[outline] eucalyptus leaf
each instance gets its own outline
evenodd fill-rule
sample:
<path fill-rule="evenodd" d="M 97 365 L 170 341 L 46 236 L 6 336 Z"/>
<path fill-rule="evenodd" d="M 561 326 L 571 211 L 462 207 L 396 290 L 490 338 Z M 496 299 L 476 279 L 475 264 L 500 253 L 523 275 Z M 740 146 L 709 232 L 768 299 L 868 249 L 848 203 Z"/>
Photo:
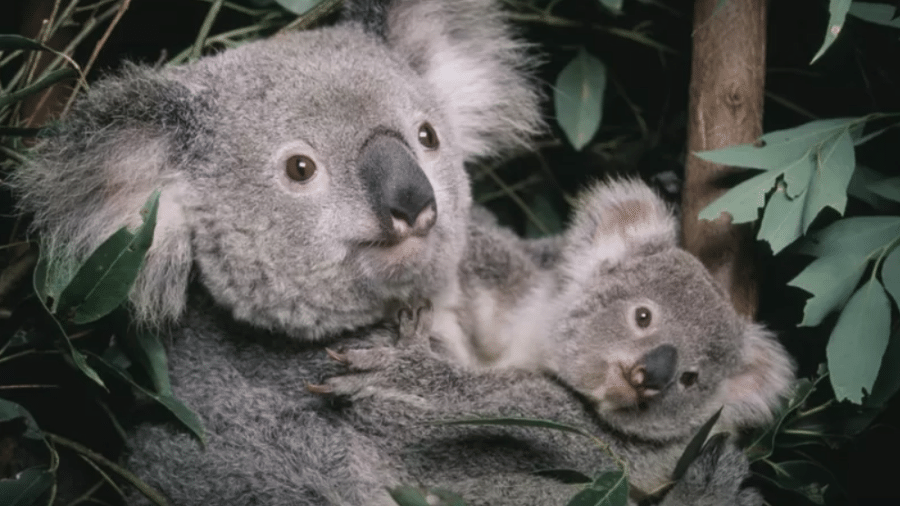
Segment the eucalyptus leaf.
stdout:
<path fill-rule="evenodd" d="M 38 468 L 29 468 L 17 474 L 14 479 L 0 479 L 0 498 L 2 498 L 4 506 L 30 506 L 38 504 L 37 502 L 41 497 L 50 487 L 54 481 L 54 475 L 47 470 Z"/>
<path fill-rule="evenodd" d="M 140 327 L 136 328 L 128 328 L 121 342 L 131 360 L 140 365 L 150 380 L 154 390 L 157 394 L 170 396 L 173 394 L 169 377 L 166 351 L 158 334 L 147 328 Z"/>
<path fill-rule="evenodd" d="M 713 427 L 720 417 L 723 408 L 720 408 L 701 426 L 686 447 L 678 461 L 672 473 L 673 480 L 680 480 L 690 465 L 701 453 L 705 442 Z"/>
<path fill-rule="evenodd" d="M 148 390 L 134 381 L 129 374 L 108 362 L 102 357 L 92 354 L 92 356 L 102 368 L 110 374 L 117 376 L 136 389 L 154 400 L 169 410 L 183 426 L 189 430 L 198 440 L 202 446 L 206 445 L 205 429 L 201 420 L 193 411 L 172 395 L 158 394 Z"/>
<path fill-rule="evenodd" d="M 895 6 L 889 4 L 854 1 L 850 7 L 849 14 L 866 21 L 873 23 L 900 29 L 900 19 L 897 19 L 897 10 Z"/>
<path fill-rule="evenodd" d="M 600 4 L 609 10 L 617 14 L 621 13 L 623 6 L 623 0 L 599 0 Z"/>
<path fill-rule="evenodd" d="M 882 182 L 888 180 L 881 173 L 858 163 L 848 186 L 848 194 L 864 202 L 877 209 L 881 210 L 886 209 L 890 203 L 878 194 L 876 190 L 880 187 Z"/>
<path fill-rule="evenodd" d="M 809 461 L 796 460 L 792 461 L 784 461 L 771 464 L 776 473 L 773 482 L 783 489 L 793 491 L 802 495 L 815 504 L 825 504 L 824 493 L 828 484 L 836 482 L 834 476 L 826 469 L 819 465 Z"/>
<path fill-rule="evenodd" d="M 870 183 L 868 187 L 869 190 L 879 196 L 895 202 L 900 202 L 900 176 L 895 177 L 886 178 L 876 182 Z"/>
<path fill-rule="evenodd" d="M 452 492 L 441 489 L 420 489 L 408 486 L 400 486 L 387 490 L 398 505 L 403 506 L 431 506 L 438 503 L 442 506 L 466 506 L 465 501 L 458 495 Z"/>
<path fill-rule="evenodd" d="M 324 0 L 276 0 L 277 3 L 283 8 L 296 15 L 301 15 L 306 13 Z"/>
<path fill-rule="evenodd" d="M 22 418 L 25 423 L 25 430 L 22 435 L 30 439 L 40 440 L 44 436 L 33 417 L 25 408 L 18 404 L 0 397 L 0 422 L 7 422 L 15 419 Z"/>
<path fill-rule="evenodd" d="M 830 16 L 824 42 L 819 50 L 813 58 L 810 63 L 811 64 L 818 60 L 835 41 L 841 31 L 851 4 L 851 0 L 830 0 L 829 6 Z"/>
<path fill-rule="evenodd" d="M 701 210 L 698 215 L 698 219 L 709 220 L 716 220 L 723 212 L 732 215 L 732 223 L 743 223 L 755 221 L 758 217 L 758 210 L 765 205 L 766 195 L 772 190 L 781 174 L 780 172 L 768 171 L 762 173 L 739 184 Z"/>
<path fill-rule="evenodd" d="M 804 204 L 802 199 L 790 199 L 783 190 L 779 188 L 772 195 L 769 200 L 758 231 L 757 239 L 767 241 L 775 255 L 802 235 L 803 231 L 803 220 Z"/>
<path fill-rule="evenodd" d="M 587 487 L 572 498 L 567 504 L 567 506 L 627 506 L 628 500 L 629 486 L 624 471 L 619 470 L 605 472 L 599 476 Z"/>
<path fill-rule="evenodd" d="M 815 218 L 826 206 L 830 207 L 843 214 L 847 199 L 846 195 L 848 186 L 856 164 L 854 146 L 848 131 L 844 130 L 836 139 L 826 141 L 817 151 L 815 176 L 809 181 L 809 189 L 806 195 L 806 207 L 803 214 L 803 233 L 807 231 Z"/>
<path fill-rule="evenodd" d="M 56 52 L 55 50 L 37 41 L 20 35 L 12 34 L 0 34 L 0 50 L 6 51 L 9 50 L 38 50 L 50 52 Z"/>
<path fill-rule="evenodd" d="M 814 153 L 816 147 L 831 138 L 836 137 L 853 125 L 865 120 L 858 118 L 836 118 L 834 119 L 816 120 L 793 128 L 775 131 L 762 135 L 756 142 L 707 151 L 694 152 L 694 155 L 704 160 L 723 165 L 768 170 L 782 170 L 793 163 Z"/>
<path fill-rule="evenodd" d="M 881 270 L 881 279 L 885 288 L 892 297 L 895 303 L 900 307 L 900 246 L 897 246 L 884 258 Z"/>
<path fill-rule="evenodd" d="M 828 314 L 841 308 L 847 301 L 857 286 L 867 266 L 868 260 L 864 255 L 849 253 L 841 253 L 818 258 L 811 263 L 787 284 L 802 289 L 814 295 L 805 302 L 804 317 L 799 326 L 815 326 L 820 324 Z"/>
<path fill-rule="evenodd" d="M 890 302 L 881 284 L 876 279 L 871 279 L 860 288 L 849 300 L 843 310 L 831 334 L 826 350 L 830 378 L 837 400 L 847 399 L 857 404 L 863 401 L 863 390 L 870 392 L 877 377 L 888 342 L 890 327 Z"/>
<path fill-rule="evenodd" d="M 847 254 L 861 256 L 867 256 L 877 249 L 883 247 L 889 242 L 900 235 L 900 217 L 894 216 L 862 216 L 842 219 L 808 236 L 799 252 L 815 256 L 820 256 L 840 254 Z"/>
<path fill-rule="evenodd" d="M 127 297 L 142 267 L 144 258 L 152 243 L 160 195 L 156 190 L 141 211 L 144 223 L 132 234 L 124 228 L 117 231 L 94 251 L 84 262 L 60 296 L 56 309 L 56 313 L 70 319 L 74 324 L 82 324 L 94 321 L 108 314 L 122 303 Z"/>
<path fill-rule="evenodd" d="M 872 389 L 871 394 L 865 399 L 865 406 L 881 408 L 885 406 L 890 399 L 900 390 L 900 329 L 896 329 L 890 338 L 882 360 L 881 367 Z"/>
<path fill-rule="evenodd" d="M 554 91 L 554 101 L 557 119 L 564 133 L 576 150 L 581 150 L 597 132 L 602 120 L 602 103 L 607 81 L 607 74 L 605 64 L 582 48 L 559 74 Z"/>
<path fill-rule="evenodd" d="M 28 96 L 38 92 L 66 79 L 72 78 L 77 76 L 78 72 L 71 68 L 67 67 L 52 71 L 44 75 L 37 81 L 14 92 L 4 94 L 0 94 L 0 109 L 18 101 Z"/>

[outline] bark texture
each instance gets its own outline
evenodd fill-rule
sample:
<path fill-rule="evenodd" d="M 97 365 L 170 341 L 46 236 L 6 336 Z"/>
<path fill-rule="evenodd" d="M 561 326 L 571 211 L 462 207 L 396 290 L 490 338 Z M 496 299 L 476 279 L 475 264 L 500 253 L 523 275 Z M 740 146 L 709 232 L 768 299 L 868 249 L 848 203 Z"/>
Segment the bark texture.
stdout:
<path fill-rule="evenodd" d="M 755 272 L 754 240 L 750 226 L 732 226 L 730 216 L 724 215 L 713 221 L 697 220 L 698 212 L 727 190 L 744 169 L 711 164 L 690 154 L 697 151 L 715 149 L 754 141 L 762 132 L 762 113 L 764 92 L 766 33 L 766 0 L 730 0 L 717 7 L 718 0 L 696 0 L 695 5 L 687 144 L 688 150 L 684 190 L 682 200 L 682 230 L 684 247 L 699 258 L 730 294 L 736 309 L 741 313 L 752 317 L 756 314 L 758 294 Z"/>

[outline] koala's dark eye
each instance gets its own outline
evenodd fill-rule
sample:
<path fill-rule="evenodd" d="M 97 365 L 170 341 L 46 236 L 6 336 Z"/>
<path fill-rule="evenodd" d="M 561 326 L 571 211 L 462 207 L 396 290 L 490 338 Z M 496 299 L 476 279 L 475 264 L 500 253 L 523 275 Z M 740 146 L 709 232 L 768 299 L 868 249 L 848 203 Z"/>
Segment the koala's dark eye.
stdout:
<path fill-rule="evenodd" d="M 652 313 L 648 308 L 641 306 L 636 309 L 634 315 L 636 324 L 641 328 L 647 328 L 651 324 L 652 318 Z"/>
<path fill-rule="evenodd" d="M 419 127 L 418 134 L 418 139 L 421 145 L 430 150 L 437 149 L 440 143 L 437 134 L 432 126 L 427 121 Z"/>
<path fill-rule="evenodd" d="M 680 384 L 685 387 L 690 387 L 697 383 L 698 377 L 698 373 L 694 371 L 689 371 L 682 373 L 679 379 Z"/>
<path fill-rule="evenodd" d="M 291 180 L 299 182 L 305 182 L 310 180 L 315 175 L 317 168 L 315 163 L 310 157 L 303 155 L 293 155 L 287 159 L 285 169 L 287 175 Z"/>

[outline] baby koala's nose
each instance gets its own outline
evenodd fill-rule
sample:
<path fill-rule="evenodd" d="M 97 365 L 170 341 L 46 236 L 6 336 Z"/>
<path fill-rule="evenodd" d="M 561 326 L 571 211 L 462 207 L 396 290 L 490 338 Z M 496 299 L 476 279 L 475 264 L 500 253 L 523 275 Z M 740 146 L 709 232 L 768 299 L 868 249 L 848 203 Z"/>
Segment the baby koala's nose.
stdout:
<path fill-rule="evenodd" d="M 630 372 L 628 381 L 642 399 L 648 399 L 657 395 L 669 385 L 673 380 L 677 366 L 677 350 L 674 346 L 666 344 L 657 347 L 645 354 L 635 365 Z"/>

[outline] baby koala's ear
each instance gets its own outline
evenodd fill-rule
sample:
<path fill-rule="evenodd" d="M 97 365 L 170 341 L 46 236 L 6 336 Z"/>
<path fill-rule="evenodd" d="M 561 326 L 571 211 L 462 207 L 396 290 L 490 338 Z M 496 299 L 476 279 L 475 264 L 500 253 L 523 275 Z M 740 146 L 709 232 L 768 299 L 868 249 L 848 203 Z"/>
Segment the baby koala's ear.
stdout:
<path fill-rule="evenodd" d="M 566 256 L 571 268 L 592 268 L 601 262 L 616 263 L 636 255 L 647 255 L 665 249 L 677 246 L 677 224 L 671 209 L 652 189 L 640 180 L 632 179 L 620 179 L 596 184 L 579 196 L 571 226 L 566 235 Z"/>
<path fill-rule="evenodd" d="M 782 398 L 788 395 L 794 383 L 794 364 L 789 354 L 776 339 L 773 333 L 762 326 L 752 322 L 748 324 L 743 336 L 743 344 L 739 368 L 723 384 L 721 390 L 725 407 L 719 423 L 729 430 L 737 430 L 744 427 L 762 426 L 771 422 Z"/>

